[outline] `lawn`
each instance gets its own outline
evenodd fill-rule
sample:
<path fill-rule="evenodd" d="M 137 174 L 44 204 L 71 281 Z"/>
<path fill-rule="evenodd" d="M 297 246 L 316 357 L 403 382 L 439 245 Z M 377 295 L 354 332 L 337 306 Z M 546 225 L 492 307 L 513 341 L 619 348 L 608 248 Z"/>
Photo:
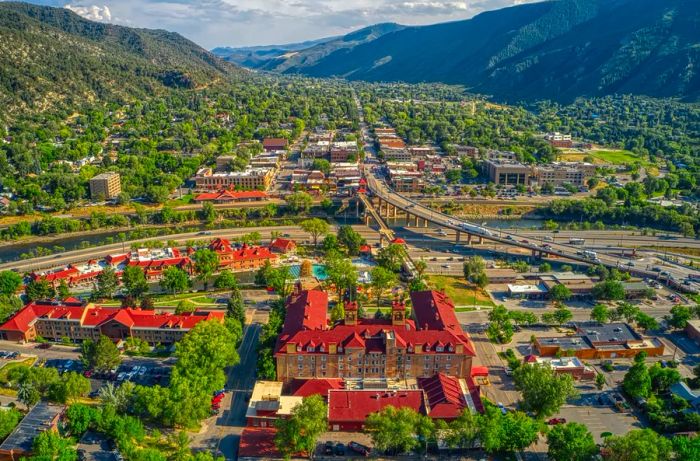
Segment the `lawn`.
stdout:
<path fill-rule="evenodd" d="M 36 362 L 37 358 L 36 357 L 32 357 L 19 361 L 9 362 L 0 368 L 0 383 L 7 383 L 7 376 L 10 371 L 15 368 L 22 366 L 26 366 L 30 367 Z"/>
<path fill-rule="evenodd" d="M 493 307 L 494 305 L 487 293 L 483 289 L 477 288 L 475 295 L 474 287 L 457 277 L 435 275 L 427 276 L 427 281 L 429 286 L 434 289 L 444 289 L 446 294 L 452 299 L 456 307 L 476 306 Z"/>
<path fill-rule="evenodd" d="M 201 292 L 196 292 L 194 293 L 166 294 L 157 294 L 152 296 L 155 307 L 175 307 L 181 300 L 189 300 L 198 307 L 212 307 L 223 306 L 217 302 L 218 297 L 216 292 L 209 292 L 205 294 Z M 105 302 L 100 305 L 115 307 L 122 304 L 119 302 Z M 219 293 L 225 293 L 225 291 Z"/>
<path fill-rule="evenodd" d="M 628 165 L 639 161 L 643 165 L 647 165 L 649 164 L 648 160 L 637 155 L 630 151 L 624 150 L 617 150 L 609 149 L 607 150 L 594 150 L 583 152 L 565 152 L 560 155 L 561 160 L 566 161 L 582 161 L 586 157 L 593 157 L 596 161 L 593 163 L 600 164 Z"/>

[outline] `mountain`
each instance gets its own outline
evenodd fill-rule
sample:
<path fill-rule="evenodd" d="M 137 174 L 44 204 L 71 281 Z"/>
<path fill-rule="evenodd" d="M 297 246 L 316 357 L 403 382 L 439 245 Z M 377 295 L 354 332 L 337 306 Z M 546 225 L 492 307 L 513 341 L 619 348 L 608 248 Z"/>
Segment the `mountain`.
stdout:
<path fill-rule="evenodd" d="M 244 47 L 218 47 L 211 50 L 212 53 L 224 60 L 247 67 L 252 68 L 259 67 L 271 59 L 276 59 L 290 52 L 296 52 L 316 46 L 338 38 L 339 37 L 327 37 L 320 39 L 288 44 Z"/>
<path fill-rule="evenodd" d="M 137 29 L 89 21 L 66 9 L 46 7 L 23 3 L 0 2 L 0 108 L 0 117 L 23 111 L 37 111 L 59 107 L 68 110 L 68 105 L 93 100 L 107 100 L 143 96 L 170 88 L 194 88 L 224 77 L 238 69 L 178 34 L 161 30 Z"/>
<path fill-rule="evenodd" d="M 617 93 L 643 94 L 658 97 L 678 97 L 694 101 L 700 99 L 700 3 L 696 0 L 555 0 L 517 6 L 483 13 L 469 20 L 417 27 L 406 27 L 327 53 L 327 44 L 317 45 L 289 56 L 275 59 L 262 66 L 269 70 L 320 77 L 338 76 L 353 80 L 422 82 L 440 82 L 463 85 L 471 91 L 491 95 L 504 101 L 551 99 L 566 102 L 580 96 L 596 96 Z"/>
<path fill-rule="evenodd" d="M 405 28 L 405 26 L 393 23 L 381 23 L 355 31 L 345 36 L 324 38 L 318 40 L 286 45 L 240 48 L 217 48 L 211 51 L 222 58 L 243 66 L 280 73 L 301 73 L 297 71 L 303 68 L 312 67 L 334 53 L 348 51 L 362 44 L 371 42 L 385 35 Z"/>

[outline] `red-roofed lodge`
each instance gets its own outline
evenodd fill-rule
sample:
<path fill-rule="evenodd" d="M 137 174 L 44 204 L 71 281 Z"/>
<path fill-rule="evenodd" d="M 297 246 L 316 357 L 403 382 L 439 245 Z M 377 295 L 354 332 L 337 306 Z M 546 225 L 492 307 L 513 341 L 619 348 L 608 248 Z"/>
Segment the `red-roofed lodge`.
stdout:
<path fill-rule="evenodd" d="M 353 379 L 405 379 L 427 377 L 442 373 L 460 378 L 470 377 L 474 346 L 467 334 L 462 329 L 456 318 L 452 301 L 444 294 L 434 291 L 415 292 L 411 294 L 414 320 L 405 318 L 406 310 L 404 303 L 393 302 L 391 320 L 358 318 L 357 303 L 345 303 L 345 320 L 330 326 L 327 313 L 328 297 L 322 290 L 301 291 L 297 289 L 288 299 L 285 323 L 276 345 L 277 379 L 286 383 L 294 379 L 348 378 Z"/>
<path fill-rule="evenodd" d="M 254 270 L 264 265 L 266 261 L 273 261 L 278 258 L 268 247 L 243 245 L 240 247 L 233 246 L 227 239 L 217 238 L 211 242 L 208 248 L 217 253 L 219 257 L 219 265 L 221 269 L 229 269 L 234 271 L 247 270 Z"/>
<path fill-rule="evenodd" d="M 268 199 L 269 197 L 267 193 L 263 191 L 254 190 L 246 191 L 239 191 L 225 190 L 218 192 L 208 192 L 197 195 L 194 199 L 195 202 L 205 202 L 209 201 L 217 203 L 248 202 L 264 201 Z"/>
<path fill-rule="evenodd" d="M 120 308 L 102 307 L 91 303 L 85 304 L 75 299 L 67 299 L 62 302 L 38 301 L 29 303 L 0 327 L 0 339 L 15 341 L 33 341 L 39 336 L 51 340 L 59 340 L 66 337 L 74 341 L 81 341 L 87 339 L 99 339 L 100 335 L 104 335 L 116 341 L 133 337 L 141 339 L 151 344 L 171 344 L 178 341 L 191 329 L 201 321 L 214 320 L 224 323 L 224 312 L 197 311 L 183 314 L 162 313 L 152 310 L 145 310 L 133 308 Z"/>

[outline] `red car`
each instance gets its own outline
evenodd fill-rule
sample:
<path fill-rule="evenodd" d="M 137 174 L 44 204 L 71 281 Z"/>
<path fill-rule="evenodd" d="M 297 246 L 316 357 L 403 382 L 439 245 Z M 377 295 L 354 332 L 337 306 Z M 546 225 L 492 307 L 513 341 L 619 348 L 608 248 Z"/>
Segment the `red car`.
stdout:
<path fill-rule="evenodd" d="M 83 374 L 86 378 L 90 378 L 92 376 L 93 372 L 90 370 L 86 370 Z"/>
<path fill-rule="evenodd" d="M 353 441 L 352 441 L 348 444 L 348 448 L 353 451 L 363 456 L 369 456 L 372 450 L 368 447 Z"/>
<path fill-rule="evenodd" d="M 553 418 L 549 420 L 548 420 L 547 424 L 552 425 L 564 424 L 568 421 L 564 418 Z"/>

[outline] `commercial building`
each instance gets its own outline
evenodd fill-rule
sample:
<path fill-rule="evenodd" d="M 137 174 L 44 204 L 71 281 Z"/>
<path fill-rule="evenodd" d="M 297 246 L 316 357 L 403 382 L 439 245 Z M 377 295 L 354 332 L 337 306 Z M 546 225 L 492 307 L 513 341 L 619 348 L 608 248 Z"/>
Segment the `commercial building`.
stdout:
<path fill-rule="evenodd" d="M 121 182 L 119 173 L 109 172 L 97 175 L 90 179 L 89 184 L 91 196 L 94 199 L 107 200 L 115 198 L 121 193 Z"/>
<path fill-rule="evenodd" d="M 32 451 L 34 440 L 40 433 L 47 431 L 57 431 L 59 421 L 65 409 L 65 405 L 58 405 L 50 403 L 46 401 L 39 400 L 27 413 L 14 429 L 0 445 L 0 460 L 7 461 L 14 461 L 29 457 Z"/>
<path fill-rule="evenodd" d="M 690 339 L 694 341 L 700 346 L 700 320 L 689 320 L 685 328 L 685 332 Z"/>
<path fill-rule="evenodd" d="M 568 374 L 577 380 L 591 380 L 595 378 L 596 374 L 594 369 L 585 365 L 578 357 L 563 357 L 559 358 L 539 357 L 536 359 L 536 363 L 548 366 L 557 374 Z"/>
<path fill-rule="evenodd" d="M 81 341 L 87 339 L 95 340 L 104 335 L 115 341 L 122 340 L 132 337 L 144 340 L 150 344 L 171 344 L 178 341 L 192 328 L 201 321 L 214 320 L 224 323 L 224 312 L 197 311 L 183 314 L 161 313 L 151 310 L 144 310 L 133 308 L 116 308 L 102 307 L 91 303 L 87 304 L 71 297 L 61 302 L 32 302 L 19 311 L 0 327 L 0 339 L 14 341 L 31 341 L 39 337 L 55 341 L 67 338 L 73 341 Z"/>
<path fill-rule="evenodd" d="M 507 287 L 509 296 L 513 298 L 526 299 L 544 299 L 547 295 L 548 291 L 546 287 L 542 282 L 538 284 L 508 284 Z"/>
<path fill-rule="evenodd" d="M 278 381 L 256 381 L 246 412 L 246 425 L 256 427 L 273 427 L 275 420 L 289 417 L 293 408 L 301 403 L 304 397 L 298 396 L 282 395 L 283 383 Z"/>
<path fill-rule="evenodd" d="M 551 292 L 554 287 L 558 285 L 563 285 L 569 289 L 573 298 L 586 298 L 592 296 L 592 292 L 596 282 L 590 277 L 584 274 L 566 273 L 555 273 L 553 274 L 541 275 L 539 278 L 546 289 Z"/>
<path fill-rule="evenodd" d="M 389 178 L 394 189 L 398 192 L 421 192 L 424 186 L 423 174 L 421 172 L 401 169 L 392 167 L 393 168 L 389 168 Z"/>
<path fill-rule="evenodd" d="M 590 163 L 578 162 L 554 162 L 547 165 L 540 165 L 534 168 L 534 180 L 540 185 L 548 183 L 557 186 L 568 184 L 576 186 L 584 186 L 588 180 L 596 174 L 596 166 Z"/>
<path fill-rule="evenodd" d="M 420 390 L 373 390 L 330 390 L 328 394 L 328 420 L 331 431 L 359 431 L 363 429 L 367 417 L 372 413 L 378 412 L 389 406 L 396 408 L 408 407 L 421 414 L 426 415 L 428 411 L 424 393 Z"/>
<path fill-rule="evenodd" d="M 230 189 L 247 190 L 267 190 L 270 186 L 274 176 L 274 168 L 249 168 L 240 172 L 213 172 L 211 168 L 202 168 L 196 174 L 194 178 L 196 189 L 205 191 L 208 190 L 226 190 Z"/>
<path fill-rule="evenodd" d="M 649 356 L 658 356 L 663 354 L 664 344 L 656 337 L 644 337 L 632 329 L 628 324 L 622 323 L 601 324 L 590 322 L 576 324 L 576 334 L 572 336 L 536 338 L 535 348 L 541 356 L 554 356 L 558 355 L 573 356 L 584 359 L 633 357 L 644 350 Z"/>
<path fill-rule="evenodd" d="M 570 134 L 564 134 L 557 132 L 552 132 L 546 134 L 544 138 L 547 141 L 554 147 L 561 148 L 569 148 L 573 147 L 573 143 L 572 138 Z"/>
<path fill-rule="evenodd" d="M 287 139 L 283 138 L 265 138 L 263 141 L 263 149 L 267 152 L 271 152 L 285 150 L 288 145 Z"/>
<path fill-rule="evenodd" d="M 233 156 L 228 155 L 226 156 L 220 156 L 216 158 L 215 163 L 216 167 L 216 171 L 229 171 L 236 157 L 237 156 Z"/>
<path fill-rule="evenodd" d="M 411 153 L 407 150 L 399 148 L 392 148 L 383 150 L 384 160 L 391 162 L 408 162 L 412 161 L 413 157 Z"/>
<path fill-rule="evenodd" d="M 275 238 L 270 244 L 269 248 L 272 252 L 284 254 L 291 253 L 295 251 L 297 247 L 296 241 L 290 239 L 282 238 Z"/>
<path fill-rule="evenodd" d="M 517 279 L 518 273 L 513 269 L 509 268 L 505 268 L 493 269 L 488 268 L 484 271 L 488 279 L 489 283 L 498 284 L 515 284 Z"/>
<path fill-rule="evenodd" d="M 250 270 L 257 269 L 262 266 L 268 261 L 273 261 L 278 258 L 268 247 L 243 245 L 237 246 L 232 245 L 227 239 L 218 238 L 210 243 L 209 247 L 212 251 L 216 252 L 219 258 L 219 267 L 222 269 L 228 269 L 233 271 Z"/>
<path fill-rule="evenodd" d="M 513 186 L 520 185 L 527 186 L 530 184 L 532 173 L 532 168 L 517 161 L 513 160 L 503 160 L 494 158 L 490 158 L 484 162 L 485 169 L 490 181 L 498 185 L 509 185 Z"/>
<path fill-rule="evenodd" d="M 275 348 L 278 381 L 288 382 L 296 378 L 406 379 L 432 376 L 438 372 L 458 377 L 470 377 L 474 346 L 456 318 L 452 301 L 442 293 L 434 291 L 411 292 L 414 320 L 407 319 L 405 304 L 398 302 L 392 303 L 391 320 L 359 319 L 357 303 L 346 303 L 344 320 L 329 327 L 327 314 L 328 294 L 318 290 L 301 290 L 297 288 L 287 301 L 287 314 L 284 326 Z"/>

